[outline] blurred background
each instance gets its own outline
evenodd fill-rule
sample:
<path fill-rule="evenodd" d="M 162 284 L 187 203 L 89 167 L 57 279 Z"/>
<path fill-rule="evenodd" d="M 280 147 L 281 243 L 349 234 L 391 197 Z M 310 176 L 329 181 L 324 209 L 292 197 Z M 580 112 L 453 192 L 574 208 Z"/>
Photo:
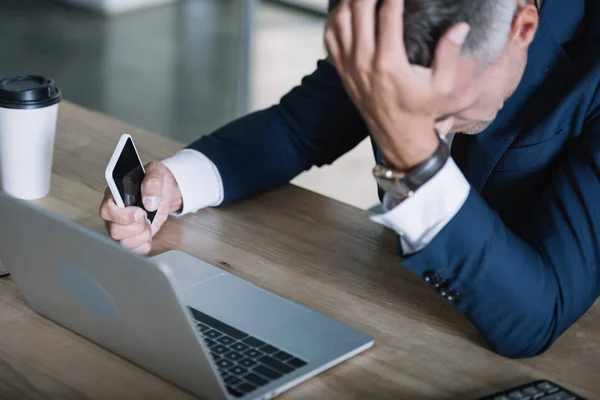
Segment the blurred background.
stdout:
<path fill-rule="evenodd" d="M 274 104 L 306 75 L 314 71 L 317 61 L 325 55 L 322 33 L 326 17 L 327 0 L 63 0 L 1 0 L 0 5 L 0 75 L 21 74 L 42 74 L 54 78 L 67 100 L 187 144 L 238 117 Z M 331 166 L 308 171 L 294 180 L 295 184 L 360 208 L 369 209 L 378 203 L 375 183 L 371 175 L 374 160 L 368 139 Z"/>

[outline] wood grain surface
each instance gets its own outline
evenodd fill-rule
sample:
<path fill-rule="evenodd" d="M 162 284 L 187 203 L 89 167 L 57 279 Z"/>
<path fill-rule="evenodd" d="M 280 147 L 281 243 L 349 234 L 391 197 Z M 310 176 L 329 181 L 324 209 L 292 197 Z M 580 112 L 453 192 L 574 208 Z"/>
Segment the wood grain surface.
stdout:
<path fill-rule="evenodd" d="M 544 355 L 528 360 L 507 360 L 489 351 L 473 325 L 420 279 L 401 267 L 393 233 L 369 220 L 369 213 L 291 185 L 223 208 L 203 210 L 197 214 L 170 220 L 156 238 L 153 253 L 157 254 L 170 249 L 181 249 L 276 293 L 370 333 L 376 338 L 373 348 L 291 390 L 279 397 L 293 399 L 472 399 L 536 379 L 551 379 L 591 399 L 600 398 L 600 308 L 597 304 Z M 115 355 L 38 315 L 28 308 L 16 285 L 9 279 L 0 279 L 0 399 L 187 399 L 191 396 Z M 97 213 L 104 187 L 104 169 L 121 133 L 131 133 L 144 161 L 168 157 L 183 145 L 65 102 L 60 108 L 51 194 L 36 204 L 75 220 L 97 231 L 104 232 L 104 226 Z"/>

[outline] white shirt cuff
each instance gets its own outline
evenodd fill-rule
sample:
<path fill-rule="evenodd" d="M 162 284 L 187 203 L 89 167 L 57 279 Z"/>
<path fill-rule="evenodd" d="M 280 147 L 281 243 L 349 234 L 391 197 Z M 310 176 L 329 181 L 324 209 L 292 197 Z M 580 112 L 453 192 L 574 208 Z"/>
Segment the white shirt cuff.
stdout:
<path fill-rule="evenodd" d="M 222 203 L 224 196 L 223 184 L 220 174 L 215 165 L 210 159 L 203 154 L 193 149 L 182 149 L 173 156 L 162 161 L 163 163 L 173 174 L 181 192 L 183 203 L 183 209 L 177 213 L 173 213 L 174 216 L 180 216 L 195 212 L 207 207 L 216 207 Z"/>
<path fill-rule="evenodd" d="M 373 221 L 388 227 L 398 233 L 403 251 L 406 255 L 423 250 L 458 212 L 466 201 L 470 191 L 470 185 L 452 158 L 449 158 L 444 167 L 432 178 L 416 191 L 414 195 L 397 204 L 392 196 L 385 195 L 383 205 L 385 213 L 370 217 Z"/>

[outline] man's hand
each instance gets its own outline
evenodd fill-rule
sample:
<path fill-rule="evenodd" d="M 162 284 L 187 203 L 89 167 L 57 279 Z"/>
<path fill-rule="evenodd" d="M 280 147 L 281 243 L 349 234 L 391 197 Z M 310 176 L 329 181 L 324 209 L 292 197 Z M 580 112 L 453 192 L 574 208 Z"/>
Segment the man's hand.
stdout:
<path fill-rule="evenodd" d="M 107 187 L 99 212 L 101 218 L 106 221 L 107 230 L 112 238 L 120 242 L 123 246 L 141 254 L 148 254 L 151 249 L 153 237 L 160 229 L 171 213 L 179 211 L 183 205 L 181 193 L 173 175 L 165 165 L 157 161 L 149 163 L 146 167 L 146 176 L 142 184 L 141 192 L 144 206 L 149 212 L 157 211 L 151 227 L 144 210 L 137 207 L 131 207 L 121 208 L 117 206 L 109 189 Z"/>
<path fill-rule="evenodd" d="M 431 69 L 411 65 L 406 54 L 403 23 L 404 0 L 384 0 L 380 9 L 376 10 L 377 0 L 342 0 L 342 2 L 330 15 L 325 32 L 325 40 L 329 54 L 332 59 L 349 95 L 361 113 L 388 164 L 396 169 L 407 170 L 419 164 L 433 154 L 438 145 L 438 139 L 434 133 L 435 121 L 439 117 L 440 102 L 453 91 L 458 71 L 461 50 L 469 31 L 468 23 L 457 24 L 444 34 L 437 46 L 434 61 Z"/>

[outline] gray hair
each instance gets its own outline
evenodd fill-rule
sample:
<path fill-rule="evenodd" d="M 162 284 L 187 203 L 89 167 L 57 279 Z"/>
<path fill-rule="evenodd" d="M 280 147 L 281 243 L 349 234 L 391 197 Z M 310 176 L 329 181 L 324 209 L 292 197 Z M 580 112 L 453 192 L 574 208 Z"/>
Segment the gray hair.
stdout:
<path fill-rule="evenodd" d="M 466 22 L 471 26 L 471 30 L 464 46 L 464 54 L 477 59 L 483 67 L 495 62 L 500 58 L 509 37 L 512 23 L 521 0 L 405 0 L 405 44 L 409 59 L 412 63 L 428 67 L 431 65 L 436 45 L 442 35 L 453 25 L 460 22 Z M 339 5 L 341 0 L 329 0 L 329 7 L 330 11 Z"/>

